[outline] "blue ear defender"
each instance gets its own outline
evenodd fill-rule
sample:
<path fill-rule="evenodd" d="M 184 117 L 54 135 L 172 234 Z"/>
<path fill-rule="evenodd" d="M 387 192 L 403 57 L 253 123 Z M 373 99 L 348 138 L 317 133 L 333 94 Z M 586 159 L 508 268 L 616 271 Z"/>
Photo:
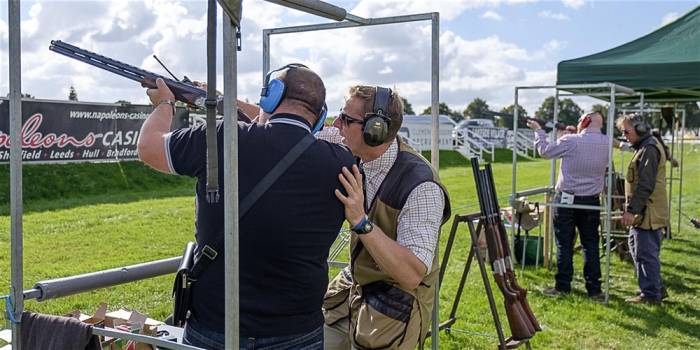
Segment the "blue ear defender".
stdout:
<path fill-rule="evenodd" d="M 282 80 L 278 79 L 274 79 L 265 85 L 261 93 L 260 105 L 264 112 L 268 113 L 272 113 L 278 107 L 284 96 L 286 91 L 286 85 Z"/>
<path fill-rule="evenodd" d="M 277 79 L 269 80 L 273 73 L 284 70 L 285 69 L 297 67 L 301 67 L 308 68 L 304 65 L 296 63 L 292 63 L 271 71 L 266 74 L 260 96 L 260 105 L 264 112 L 269 113 L 273 113 L 276 108 L 277 108 L 284 97 L 286 90 L 286 86 L 283 80 Z"/>
<path fill-rule="evenodd" d="M 311 131 L 312 135 L 319 131 L 323 129 L 324 124 L 327 117 L 327 105 L 325 102 L 324 105 L 321 110 L 319 117 L 316 123 L 313 127 Z"/>
<path fill-rule="evenodd" d="M 261 95 L 259 103 L 263 111 L 267 113 L 273 113 L 284 98 L 286 91 L 286 86 L 283 80 L 277 79 L 270 80 L 271 75 L 276 72 L 291 68 L 296 68 L 300 67 L 309 69 L 308 67 L 299 63 L 292 63 L 266 73 L 264 84 L 261 91 Z M 322 130 L 327 114 L 327 106 L 325 103 L 320 112 L 318 120 L 311 130 L 312 134 Z"/>

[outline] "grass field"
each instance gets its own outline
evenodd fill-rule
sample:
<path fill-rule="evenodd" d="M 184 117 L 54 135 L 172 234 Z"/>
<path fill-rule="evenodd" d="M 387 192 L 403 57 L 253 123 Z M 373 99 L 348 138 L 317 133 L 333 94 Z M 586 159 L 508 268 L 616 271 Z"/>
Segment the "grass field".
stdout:
<path fill-rule="evenodd" d="M 34 168 L 28 171 L 47 172 L 66 171 L 66 183 L 56 185 L 62 194 L 39 200 L 42 194 L 31 194 L 25 204 L 24 227 L 24 273 L 25 289 L 39 280 L 73 275 L 179 255 L 186 241 L 194 239 L 192 181 L 159 176 L 152 180 L 139 179 L 144 169 L 138 165 L 126 164 L 110 168 L 123 185 L 102 189 L 89 178 L 79 178 L 71 185 L 67 166 L 56 166 L 49 170 Z M 680 349 L 697 348 L 700 343 L 700 231 L 694 230 L 684 217 L 681 232 L 675 232 L 675 238 L 662 244 L 662 276 L 670 294 L 668 302 L 659 307 L 625 304 L 624 299 L 637 290 L 632 266 L 611 256 L 611 300 L 608 306 L 593 303 L 586 298 L 581 275 L 582 266 L 580 254 L 575 257 L 574 294 L 564 297 L 550 298 L 543 296 L 539 290 L 552 284 L 554 271 L 529 267 L 519 282 L 530 290 L 528 301 L 545 329 L 531 341 L 534 348 L 559 349 Z M 91 314 L 103 300 L 113 309 L 121 307 L 139 310 L 156 319 L 163 319 L 170 311 L 171 275 L 45 302 L 26 301 L 25 309 L 54 314 L 64 314 L 76 308 Z M 440 333 L 440 349 L 494 348 L 497 340 L 477 266 L 473 264 L 457 314 L 458 320 L 451 333 Z M 464 214 L 478 210 L 473 180 L 465 159 L 451 151 L 441 154 L 441 177 L 449 190 L 455 214 Z M 441 291 L 440 306 L 441 321 L 448 317 L 467 254 L 469 242 L 463 226 L 455 243 Z M 700 153 L 688 153 L 685 158 L 683 211 L 695 217 L 700 216 Z M 518 163 L 518 190 L 546 185 L 549 180 L 549 162 L 539 160 Z M 0 208 L 0 295 L 9 291 L 9 220 L 6 200 Z M 510 152 L 498 153 L 494 171 L 500 202 L 504 206 L 511 191 Z M 443 227 L 440 249 L 442 253 L 451 223 Z M 34 193 L 36 185 L 25 178 L 25 193 Z M 496 292 L 497 306 L 502 307 L 502 300 Z M 499 308 L 503 323 L 505 317 Z"/>

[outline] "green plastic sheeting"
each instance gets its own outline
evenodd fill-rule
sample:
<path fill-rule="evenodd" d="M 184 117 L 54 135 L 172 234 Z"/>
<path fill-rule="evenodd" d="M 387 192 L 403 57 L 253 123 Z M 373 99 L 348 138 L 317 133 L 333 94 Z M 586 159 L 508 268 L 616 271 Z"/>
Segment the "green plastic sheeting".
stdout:
<path fill-rule="evenodd" d="M 625 44 L 599 53 L 571 60 L 563 61 L 558 64 L 557 85 L 586 84 L 609 82 L 625 86 L 645 93 L 644 101 L 700 101 L 700 5 L 673 22 L 647 35 Z"/>

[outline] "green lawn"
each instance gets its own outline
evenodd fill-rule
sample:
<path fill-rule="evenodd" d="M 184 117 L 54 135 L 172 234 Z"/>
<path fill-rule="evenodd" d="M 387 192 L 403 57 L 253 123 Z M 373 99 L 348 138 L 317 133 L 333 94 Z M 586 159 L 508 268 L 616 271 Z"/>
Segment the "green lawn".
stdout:
<path fill-rule="evenodd" d="M 125 177 L 121 175 L 124 188 L 105 190 L 102 194 L 91 184 L 87 191 L 76 182 L 73 192 L 48 200 L 30 199 L 25 205 L 24 228 L 24 272 L 25 288 L 31 288 L 34 282 L 44 279 L 67 276 L 179 255 L 186 241 L 193 239 L 193 202 L 191 181 L 175 181 L 171 183 L 155 184 L 134 177 L 143 171 L 130 164 Z M 611 256 L 611 303 L 607 306 L 590 302 L 585 296 L 581 274 L 582 268 L 580 254 L 576 257 L 575 293 L 567 297 L 547 298 L 539 290 L 552 284 L 554 270 L 527 268 L 519 283 L 529 289 L 529 302 L 544 328 L 531 342 L 535 348 L 592 349 L 596 348 L 637 349 L 697 348 L 700 341 L 700 273 L 700 231 L 693 229 L 684 217 L 681 232 L 675 232 L 674 240 L 663 242 L 662 259 L 662 275 L 670 293 L 670 299 L 661 307 L 624 304 L 624 299 L 636 291 L 636 284 L 631 265 Z M 61 315 L 74 309 L 92 313 L 101 301 L 107 302 L 112 310 L 121 307 L 139 310 L 156 319 L 163 319 L 170 311 L 171 275 L 45 302 L 27 301 L 24 306 L 30 310 Z M 496 342 L 495 333 L 478 268 L 474 263 L 461 299 L 453 332 L 440 334 L 440 349 L 494 348 Z M 441 177 L 449 189 L 455 214 L 465 214 L 478 210 L 473 180 L 466 160 L 449 151 L 441 154 Z M 467 230 L 462 226 L 454 246 L 441 293 L 440 306 L 441 321 L 448 317 L 468 250 Z M 685 165 L 683 212 L 700 217 L 700 181 L 696 175 L 700 170 L 700 153 L 687 153 Z M 524 189 L 547 185 L 549 180 L 549 162 L 538 160 L 518 163 L 518 189 Z M 0 210 L 0 253 L 0 295 L 9 291 L 9 218 L 6 204 Z M 499 153 L 494 172 L 501 205 L 505 205 L 511 189 L 510 152 Z M 441 253 L 452 223 L 448 223 L 443 229 Z M 496 292 L 497 304 L 503 323 L 502 300 Z M 25 191 L 32 191 L 32 184 L 25 179 Z"/>

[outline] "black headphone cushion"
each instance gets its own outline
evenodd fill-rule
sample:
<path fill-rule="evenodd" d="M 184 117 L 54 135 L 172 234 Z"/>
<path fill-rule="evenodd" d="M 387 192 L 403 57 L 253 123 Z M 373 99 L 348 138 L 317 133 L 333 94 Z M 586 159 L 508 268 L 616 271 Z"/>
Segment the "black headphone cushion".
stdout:
<path fill-rule="evenodd" d="M 390 119 L 384 116 L 375 115 L 366 119 L 363 126 L 363 138 L 366 144 L 370 146 L 377 146 L 383 144 L 387 139 L 389 131 Z"/>

